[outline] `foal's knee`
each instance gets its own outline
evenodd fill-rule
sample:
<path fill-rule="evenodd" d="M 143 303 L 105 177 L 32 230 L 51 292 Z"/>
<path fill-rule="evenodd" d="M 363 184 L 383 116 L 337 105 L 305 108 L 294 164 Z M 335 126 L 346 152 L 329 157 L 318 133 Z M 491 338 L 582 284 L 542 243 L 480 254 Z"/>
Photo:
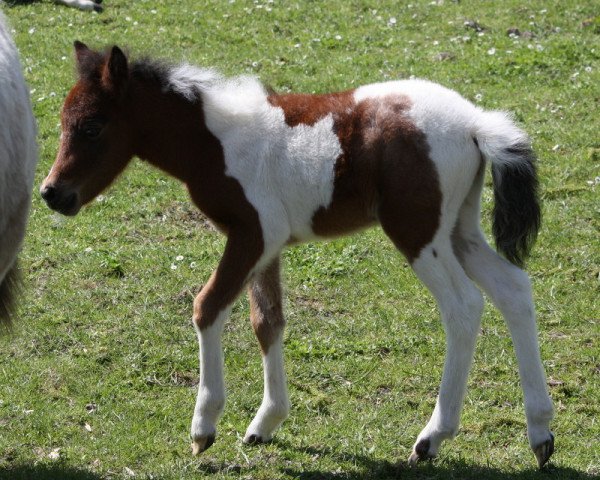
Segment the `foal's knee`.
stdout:
<path fill-rule="evenodd" d="M 515 266 L 510 265 L 506 268 L 505 273 L 502 277 L 498 277 L 495 282 L 495 289 L 493 297 L 494 302 L 499 309 L 505 313 L 510 313 L 520 316 L 533 316 L 532 288 L 530 279 L 526 272 Z"/>
<path fill-rule="evenodd" d="M 259 342 L 263 355 L 266 355 L 273 344 L 280 339 L 283 334 L 285 323 L 284 318 L 282 314 L 275 314 L 273 315 L 252 315 L 251 319 L 254 332 Z"/>
<path fill-rule="evenodd" d="M 445 322 L 448 333 L 453 334 L 462 338 L 472 338 L 476 337 L 479 330 L 480 320 L 484 306 L 484 299 L 482 293 L 474 285 L 470 284 L 453 298 L 449 305 L 446 307 Z"/>
<path fill-rule="evenodd" d="M 221 313 L 227 310 L 227 306 L 222 305 L 214 299 L 214 295 L 209 295 L 205 288 L 194 298 L 192 322 L 197 332 L 199 333 L 215 323 Z"/>

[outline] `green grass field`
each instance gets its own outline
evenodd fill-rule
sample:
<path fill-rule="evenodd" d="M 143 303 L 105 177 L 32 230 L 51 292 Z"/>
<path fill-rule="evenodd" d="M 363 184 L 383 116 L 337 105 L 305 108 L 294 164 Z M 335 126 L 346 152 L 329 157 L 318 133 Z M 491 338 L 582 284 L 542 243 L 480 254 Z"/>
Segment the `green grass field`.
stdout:
<path fill-rule="evenodd" d="M 60 132 L 59 109 L 74 79 L 72 44 L 76 38 L 97 47 L 115 43 L 127 47 L 132 56 L 146 55 L 216 67 L 227 74 L 251 73 L 279 91 L 324 92 L 413 75 L 440 82 L 486 108 L 511 110 L 533 138 L 539 161 L 545 221 L 528 267 L 534 284 L 542 353 L 555 406 L 556 453 L 547 469 L 539 473 L 529 448 L 517 368 L 508 331 L 496 310 L 487 304 L 458 437 L 444 445 L 437 460 L 409 469 L 405 463 L 415 439 L 434 407 L 446 343 L 434 300 L 379 229 L 327 243 L 309 244 L 288 249 L 284 256 L 286 330 L 285 351 L 293 413 L 270 445 L 245 447 L 240 440 L 263 396 L 259 347 L 250 329 L 247 299 L 237 301 L 224 338 L 228 400 L 215 445 L 198 459 L 190 456 L 189 431 L 197 383 L 197 339 L 190 323 L 193 297 L 217 263 L 225 242 L 192 207 L 182 186 L 140 162 L 135 161 L 118 183 L 73 219 L 59 218 L 34 194 L 28 237 L 21 258 L 27 288 L 14 335 L 0 339 L 0 479 L 189 479 L 193 478 L 294 479 L 588 479 L 600 476 L 600 8 L 592 0 L 537 1 L 279 1 L 105 0 L 106 11 L 96 15 L 54 5 L 51 1 L 2 5 L 13 27 L 38 120 L 40 156 L 36 190 L 54 160 Z M 484 192 L 486 231 L 492 203 L 489 184 Z M 520 35 L 508 36 L 509 28 L 519 28 Z"/>

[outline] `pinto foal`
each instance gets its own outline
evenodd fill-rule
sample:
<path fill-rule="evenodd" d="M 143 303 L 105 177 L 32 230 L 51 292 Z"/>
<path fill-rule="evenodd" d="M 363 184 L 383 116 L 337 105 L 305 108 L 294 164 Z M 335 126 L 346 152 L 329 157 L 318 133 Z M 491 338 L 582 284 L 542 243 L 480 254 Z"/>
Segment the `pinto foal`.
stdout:
<path fill-rule="evenodd" d="M 221 334 L 233 302 L 248 285 L 252 325 L 261 346 L 264 371 L 264 399 L 245 435 L 245 443 L 268 442 L 288 414 L 289 405 L 282 351 L 284 320 L 282 313 L 279 256 L 286 244 L 341 235 L 379 223 L 438 301 L 447 337 L 447 356 L 437 402 L 431 419 L 416 439 L 410 463 L 436 455 L 442 441 L 456 434 L 484 300 L 473 279 L 501 310 L 513 336 L 524 393 L 529 441 L 541 467 L 553 452 L 553 436 L 548 427 L 553 411 L 538 348 L 534 310 L 529 279 L 519 267 L 539 229 L 540 216 L 534 158 L 528 137 L 503 113 L 482 111 L 455 93 L 433 83 L 417 80 L 380 83 L 330 95 L 270 94 L 254 77 L 224 78 L 214 71 L 186 65 L 171 66 L 146 60 L 131 63 L 117 46 L 101 54 L 75 41 L 79 79 L 66 98 L 62 113 L 62 135 L 57 158 L 40 191 L 50 208 L 71 216 L 108 186 L 136 155 L 184 182 L 194 202 L 228 238 L 220 264 L 194 301 L 193 321 L 200 344 L 200 385 L 191 428 L 194 454 L 211 447 L 225 400 Z M 509 261 L 502 258 L 489 247 L 480 229 L 480 200 L 486 160 L 492 164 L 495 197 L 494 232 L 499 249 Z"/>

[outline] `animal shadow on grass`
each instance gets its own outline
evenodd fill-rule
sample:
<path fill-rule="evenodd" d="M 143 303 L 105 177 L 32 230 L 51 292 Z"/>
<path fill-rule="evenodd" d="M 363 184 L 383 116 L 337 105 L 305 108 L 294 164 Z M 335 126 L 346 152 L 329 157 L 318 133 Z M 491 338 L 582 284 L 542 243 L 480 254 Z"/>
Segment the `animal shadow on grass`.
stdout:
<path fill-rule="evenodd" d="M 60 461 L 55 464 L 43 464 L 31 465 L 19 464 L 12 466 L 0 466 L 0 480 L 94 480 L 102 480 L 104 477 L 89 471 L 67 466 Z"/>
<path fill-rule="evenodd" d="M 297 480 L 331 480 L 335 479 L 360 480 L 385 480 L 389 479 L 416 480 L 426 479 L 431 480 L 519 480 L 591 480 L 597 477 L 570 468 L 556 467 L 550 464 L 540 471 L 533 466 L 525 471 L 511 473 L 494 468 L 470 464 L 463 460 L 455 460 L 439 462 L 423 462 L 414 467 L 410 467 L 405 460 L 394 462 L 367 456 L 336 453 L 333 449 L 308 447 L 299 448 L 289 445 L 282 445 L 283 442 L 275 441 L 276 444 L 303 452 L 310 456 L 328 457 L 341 464 L 352 464 L 356 466 L 350 471 L 328 471 L 305 469 L 283 468 L 281 472 Z"/>

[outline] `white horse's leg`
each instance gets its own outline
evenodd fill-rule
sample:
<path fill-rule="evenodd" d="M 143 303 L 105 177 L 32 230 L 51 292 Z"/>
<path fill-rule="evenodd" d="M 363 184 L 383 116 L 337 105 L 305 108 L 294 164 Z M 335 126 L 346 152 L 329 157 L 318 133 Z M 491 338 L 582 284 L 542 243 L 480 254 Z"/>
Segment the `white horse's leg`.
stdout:
<path fill-rule="evenodd" d="M 101 5 L 102 0 L 54 0 L 58 3 L 60 3 L 67 6 L 89 11 L 93 10 L 99 12 L 103 10 Z"/>
<path fill-rule="evenodd" d="M 440 309 L 447 340 L 447 348 L 443 374 L 438 397 L 434 411 L 428 423 L 418 436 L 409 460 L 410 464 L 436 455 L 443 440 L 454 437 L 458 430 L 461 411 L 469 372 L 471 365 L 483 307 L 483 298 L 481 293 L 468 278 L 456 258 L 452 250 L 450 239 L 440 233 L 430 246 L 424 248 L 421 254 L 412 265 L 416 273 L 429 289 L 437 300 Z"/>
<path fill-rule="evenodd" d="M 249 289 L 252 325 L 261 347 L 264 373 L 264 393 L 262 403 L 255 417 L 249 426 L 244 437 L 244 443 L 258 443 L 270 441 L 275 431 L 287 417 L 289 412 L 289 403 L 286 378 L 283 359 L 283 333 L 285 324 L 282 307 L 279 265 L 279 257 L 262 272 L 255 274 Z"/>

